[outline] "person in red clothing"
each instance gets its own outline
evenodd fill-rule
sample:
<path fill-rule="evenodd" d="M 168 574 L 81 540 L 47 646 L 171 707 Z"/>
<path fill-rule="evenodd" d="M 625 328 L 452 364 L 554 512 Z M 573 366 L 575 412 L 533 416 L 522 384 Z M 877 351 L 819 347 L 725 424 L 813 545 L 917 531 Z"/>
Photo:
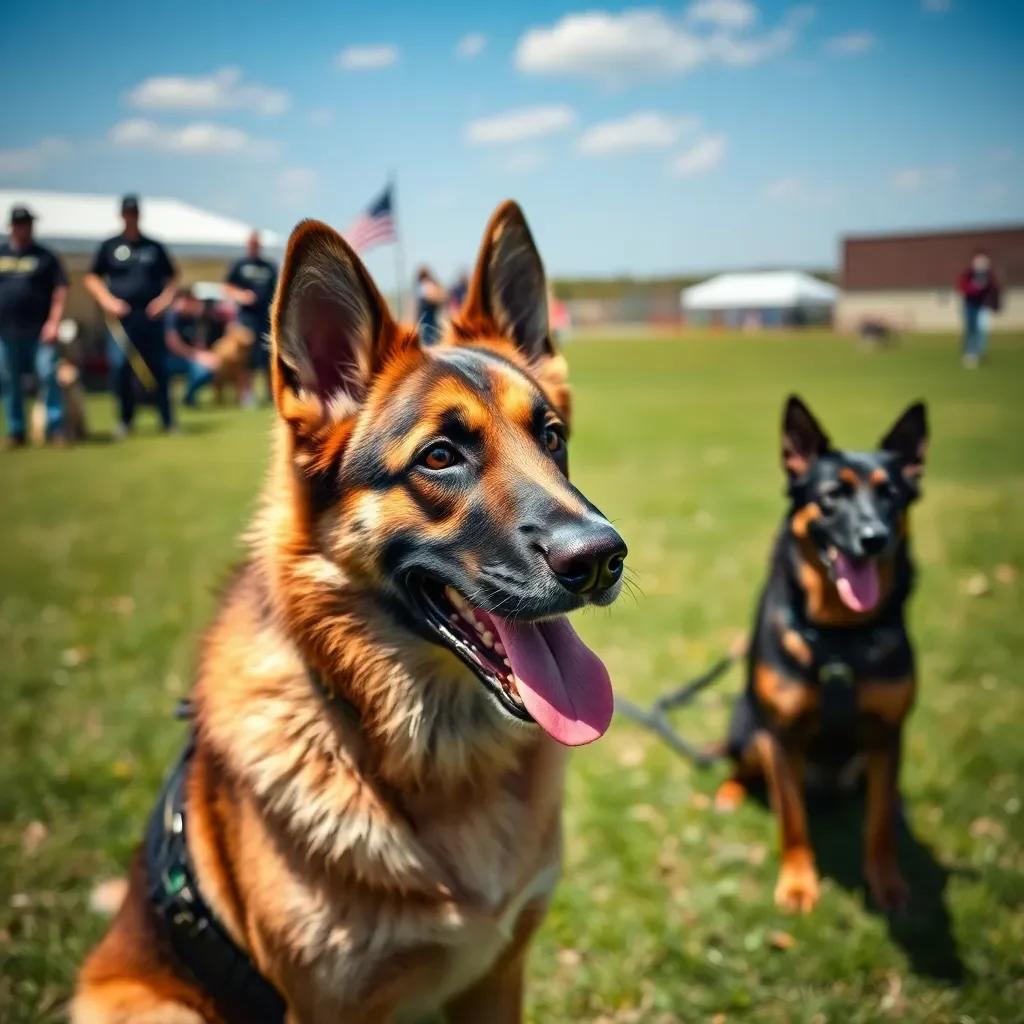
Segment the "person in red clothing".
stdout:
<path fill-rule="evenodd" d="M 974 253 L 970 264 L 957 278 L 957 289 L 963 298 L 964 318 L 964 329 L 962 347 L 962 361 L 965 368 L 976 368 L 984 357 L 987 344 L 989 312 L 999 310 L 1000 296 L 1000 287 L 991 265 L 991 260 L 986 250 L 978 249 Z"/>

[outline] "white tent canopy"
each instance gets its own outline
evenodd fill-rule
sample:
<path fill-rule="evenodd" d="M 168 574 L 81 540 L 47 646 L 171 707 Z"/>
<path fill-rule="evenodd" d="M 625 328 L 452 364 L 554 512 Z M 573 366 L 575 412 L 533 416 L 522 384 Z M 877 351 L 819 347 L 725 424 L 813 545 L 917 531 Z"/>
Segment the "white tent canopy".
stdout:
<path fill-rule="evenodd" d="M 93 251 L 102 240 L 117 235 L 122 227 L 120 214 L 121 196 L 31 190 L 0 190 L 0 215 L 6 218 L 11 207 L 24 204 L 36 217 L 35 236 L 66 253 Z M 252 229 L 252 225 L 192 206 L 173 198 L 140 196 L 141 215 L 140 226 L 144 233 L 164 243 L 180 255 L 217 255 L 242 250 Z M 261 241 L 265 248 L 278 251 L 284 245 L 281 236 L 272 231 L 260 230 Z"/>
<path fill-rule="evenodd" d="M 773 271 L 748 273 L 724 273 L 682 291 L 680 299 L 683 308 L 690 311 L 703 311 L 829 308 L 838 300 L 839 288 L 800 271 Z"/>

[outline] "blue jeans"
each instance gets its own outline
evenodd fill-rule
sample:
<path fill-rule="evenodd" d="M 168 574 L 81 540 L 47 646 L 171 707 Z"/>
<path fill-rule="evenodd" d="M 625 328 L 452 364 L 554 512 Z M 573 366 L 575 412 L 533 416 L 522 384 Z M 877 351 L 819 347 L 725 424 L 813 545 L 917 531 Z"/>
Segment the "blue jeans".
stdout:
<path fill-rule="evenodd" d="M 200 389 L 210 383 L 215 375 L 214 370 L 203 366 L 195 360 L 188 359 L 175 353 L 167 352 L 165 360 L 165 368 L 167 377 L 169 381 L 178 375 L 186 378 L 186 391 L 183 401 L 185 405 L 192 406 L 196 404 L 196 397 Z"/>
<path fill-rule="evenodd" d="M 63 425 L 63 407 L 61 391 L 55 374 L 59 356 L 58 344 L 42 344 L 37 333 L 19 334 L 8 331 L 0 340 L 0 391 L 3 395 L 5 424 L 7 435 L 24 439 L 26 432 L 22 378 L 34 370 L 46 411 L 46 433 L 48 437 L 60 431 Z"/>
<path fill-rule="evenodd" d="M 964 308 L 964 330 L 962 346 L 963 355 L 976 356 L 979 360 L 984 357 L 987 345 L 988 321 L 989 311 L 986 307 L 965 303 Z"/>
<path fill-rule="evenodd" d="M 124 330 L 136 350 L 148 367 L 155 381 L 154 398 L 164 429 L 169 429 L 173 424 L 165 362 L 166 348 L 162 321 L 149 319 L 144 312 L 132 312 L 121 321 Z M 108 332 L 108 356 L 110 367 L 112 391 L 117 399 L 120 423 L 127 429 L 131 426 L 135 411 L 137 389 L 145 387 L 137 378 L 135 372 L 121 347 Z"/>

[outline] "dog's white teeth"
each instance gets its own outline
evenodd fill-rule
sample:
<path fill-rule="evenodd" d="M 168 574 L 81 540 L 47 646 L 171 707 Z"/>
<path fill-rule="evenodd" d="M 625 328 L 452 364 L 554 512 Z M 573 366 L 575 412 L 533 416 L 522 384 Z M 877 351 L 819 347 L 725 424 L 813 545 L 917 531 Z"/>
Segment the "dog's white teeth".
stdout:
<path fill-rule="evenodd" d="M 455 589 L 450 586 L 446 586 L 444 592 L 446 597 L 454 607 L 458 609 L 460 612 L 464 612 L 467 607 L 467 602 Z"/>
<path fill-rule="evenodd" d="M 472 613 L 472 609 L 460 609 L 460 613 L 463 620 L 471 626 L 475 626 L 476 620 Z"/>
<path fill-rule="evenodd" d="M 486 631 L 486 627 L 484 623 L 478 620 L 474 620 L 474 624 L 475 628 L 479 634 L 483 635 Z"/>
<path fill-rule="evenodd" d="M 503 663 L 507 668 L 511 668 L 511 663 L 509 659 L 507 658 L 503 658 Z"/>
<path fill-rule="evenodd" d="M 481 636 L 481 638 L 486 647 L 491 648 L 494 646 L 494 639 L 493 634 L 489 631 L 484 631 Z"/>
<path fill-rule="evenodd" d="M 834 545 L 830 545 L 827 550 L 827 553 L 830 560 L 835 561 L 838 559 L 839 555 L 838 549 Z"/>
<path fill-rule="evenodd" d="M 504 657 L 506 653 L 504 646 L 499 642 L 495 642 L 494 647 L 495 653 L 499 656 Z M 508 664 L 508 662 L 505 663 Z"/>

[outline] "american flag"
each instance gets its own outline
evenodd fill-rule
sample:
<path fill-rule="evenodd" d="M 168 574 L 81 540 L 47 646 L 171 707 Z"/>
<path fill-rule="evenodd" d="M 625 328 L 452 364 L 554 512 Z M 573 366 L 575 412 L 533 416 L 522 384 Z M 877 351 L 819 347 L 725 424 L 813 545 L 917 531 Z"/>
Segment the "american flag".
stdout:
<path fill-rule="evenodd" d="M 381 195 L 374 201 L 364 213 L 357 217 L 344 233 L 344 237 L 357 252 L 363 252 L 375 246 L 395 242 L 397 238 L 393 209 L 392 186 L 388 185 Z"/>

